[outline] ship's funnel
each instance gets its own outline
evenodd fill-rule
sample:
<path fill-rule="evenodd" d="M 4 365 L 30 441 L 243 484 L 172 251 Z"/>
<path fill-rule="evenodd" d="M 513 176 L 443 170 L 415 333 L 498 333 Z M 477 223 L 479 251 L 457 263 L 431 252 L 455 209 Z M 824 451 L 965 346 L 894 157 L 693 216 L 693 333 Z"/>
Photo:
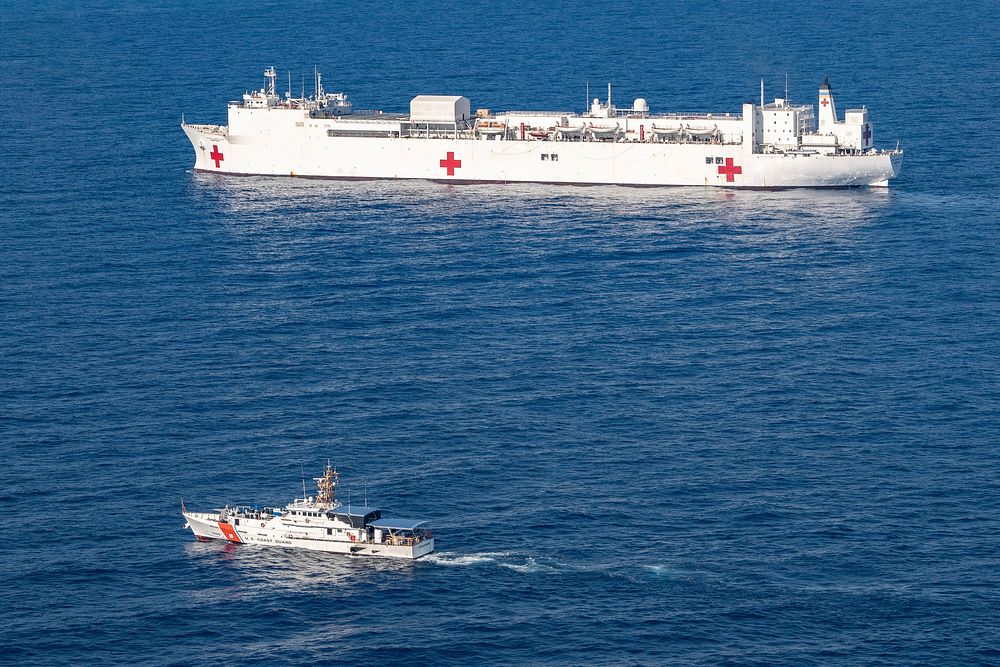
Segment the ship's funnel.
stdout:
<path fill-rule="evenodd" d="M 818 127 L 821 132 L 825 129 L 832 131 L 837 119 L 834 100 L 831 87 L 826 76 L 819 89 L 819 100 Z"/>

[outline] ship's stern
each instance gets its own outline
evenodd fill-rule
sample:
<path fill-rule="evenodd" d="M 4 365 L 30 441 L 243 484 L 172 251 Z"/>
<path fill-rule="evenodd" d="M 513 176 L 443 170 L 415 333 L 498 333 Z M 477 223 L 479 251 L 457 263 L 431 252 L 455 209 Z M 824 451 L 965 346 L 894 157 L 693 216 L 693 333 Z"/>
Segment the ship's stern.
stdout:
<path fill-rule="evenodd" d="M 430 554 L 434 551 L 434 538 L 428 538 L 412 546 L 412 558 L 417 559 Z"/>

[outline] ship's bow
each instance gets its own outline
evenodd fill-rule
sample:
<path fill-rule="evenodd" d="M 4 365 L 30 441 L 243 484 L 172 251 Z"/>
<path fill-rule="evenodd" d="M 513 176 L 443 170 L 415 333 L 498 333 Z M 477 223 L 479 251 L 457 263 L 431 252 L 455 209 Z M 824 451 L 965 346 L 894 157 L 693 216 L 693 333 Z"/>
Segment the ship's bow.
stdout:
<path fill-rule="evenodd" d="M 193 512 L 181 511 L 186 521 L 185 528 L 190 528 L 198 541 L 218 540 L 222 540 L 226 539 L 219 526 L 218 515 L 198 512 Z"/>
<path fill-rule="evenodd" d="M 890 179 L 897 177 L 900 172 L 902 160 L 902 151 L 897 150 L 883 153 L 877 156 L 879 163 L 876 175 L 870 180 L 869 184 L 873 187 L 889 187 Z"/>
<path fill-rule="evenodd" d="M 191 143 L 195 153 L 195 162 L 194 167 L 195 171 L 218 172 L 227 172 L 226 155 L 229 150 L 229 141 L 228 130 L 227 126 L 190 124 L 182 123 L 181 127 Z"/>

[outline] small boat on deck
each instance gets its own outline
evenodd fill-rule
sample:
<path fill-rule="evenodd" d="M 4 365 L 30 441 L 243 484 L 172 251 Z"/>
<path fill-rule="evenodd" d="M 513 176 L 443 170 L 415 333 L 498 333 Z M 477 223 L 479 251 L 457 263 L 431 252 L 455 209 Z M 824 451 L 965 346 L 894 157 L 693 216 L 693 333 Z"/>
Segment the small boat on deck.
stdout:
<path fill-rule="evenodd" d="M 658 127 L 654 124 L 652 127 L 652 131 L 655 136 L 662 138 L 677 138 L 682 132 L 684 128 L 678 127 Z"/>
<path fill-rule="evenodd" d="M 691 128 L 689 127 L 685 128 L 685 133 L 692 138 L 707 138 L 715 135 L 718 131 L 717 125 L 710 128 Z"/>
<path fill-rule="evenodd" d="M 611 139 L 615 137 L 620 132 L 620 126 L 616 124 L 614 127 L 601 127 L 590 125 L 589 130 L 590 134 L 596 139 L 600 140 Z"/>
<path fill-rule="evenodd" d="M 477 120 L 475 129 L 480 135 L 489 136 L 493 136 L 506 133 L 507 129 L 507 125 L 506 123 L 494 120 Z"/>
<path fill-rule="evenodd" d="M 569 138 L 578 137 L 582 135 L 586 129 L 586 125 L 581 125 L 577 126 L 557 126 L 552 129 L 564 138 Z"/>

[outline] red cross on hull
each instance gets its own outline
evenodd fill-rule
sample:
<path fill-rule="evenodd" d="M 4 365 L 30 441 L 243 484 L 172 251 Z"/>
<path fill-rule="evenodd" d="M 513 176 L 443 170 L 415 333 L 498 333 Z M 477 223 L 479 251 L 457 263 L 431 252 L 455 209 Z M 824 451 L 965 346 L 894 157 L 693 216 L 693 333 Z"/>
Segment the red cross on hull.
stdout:
<path fill-rule="evenodd" d="M 447 169 L 447 176 L 454 176 L 456 168 L 461 168 L 463 161 L 455 159 L 454 152 L 448 151 L 445 159 L 441 159 L 439 163 L 441 168 Z"/>
<path fill-rule="evenodd" d="M 718 172 L 720 175 L 725 174 L 727 182 L 735 182 L 735 175 L 742 174 L 742 170 L 741 166 L 735 166 L 733 158 L 725 158 L 725 164 L 718 166 Z"/>
<path fill-rule="evenodd" d="M 213 144 L 213 151 L 209 156 L 211 160 L 215 161 L 215 168 L 221 168 L 221 163 L 224 159 L 224 154 L 218 151 L 218 146 Z"/>

